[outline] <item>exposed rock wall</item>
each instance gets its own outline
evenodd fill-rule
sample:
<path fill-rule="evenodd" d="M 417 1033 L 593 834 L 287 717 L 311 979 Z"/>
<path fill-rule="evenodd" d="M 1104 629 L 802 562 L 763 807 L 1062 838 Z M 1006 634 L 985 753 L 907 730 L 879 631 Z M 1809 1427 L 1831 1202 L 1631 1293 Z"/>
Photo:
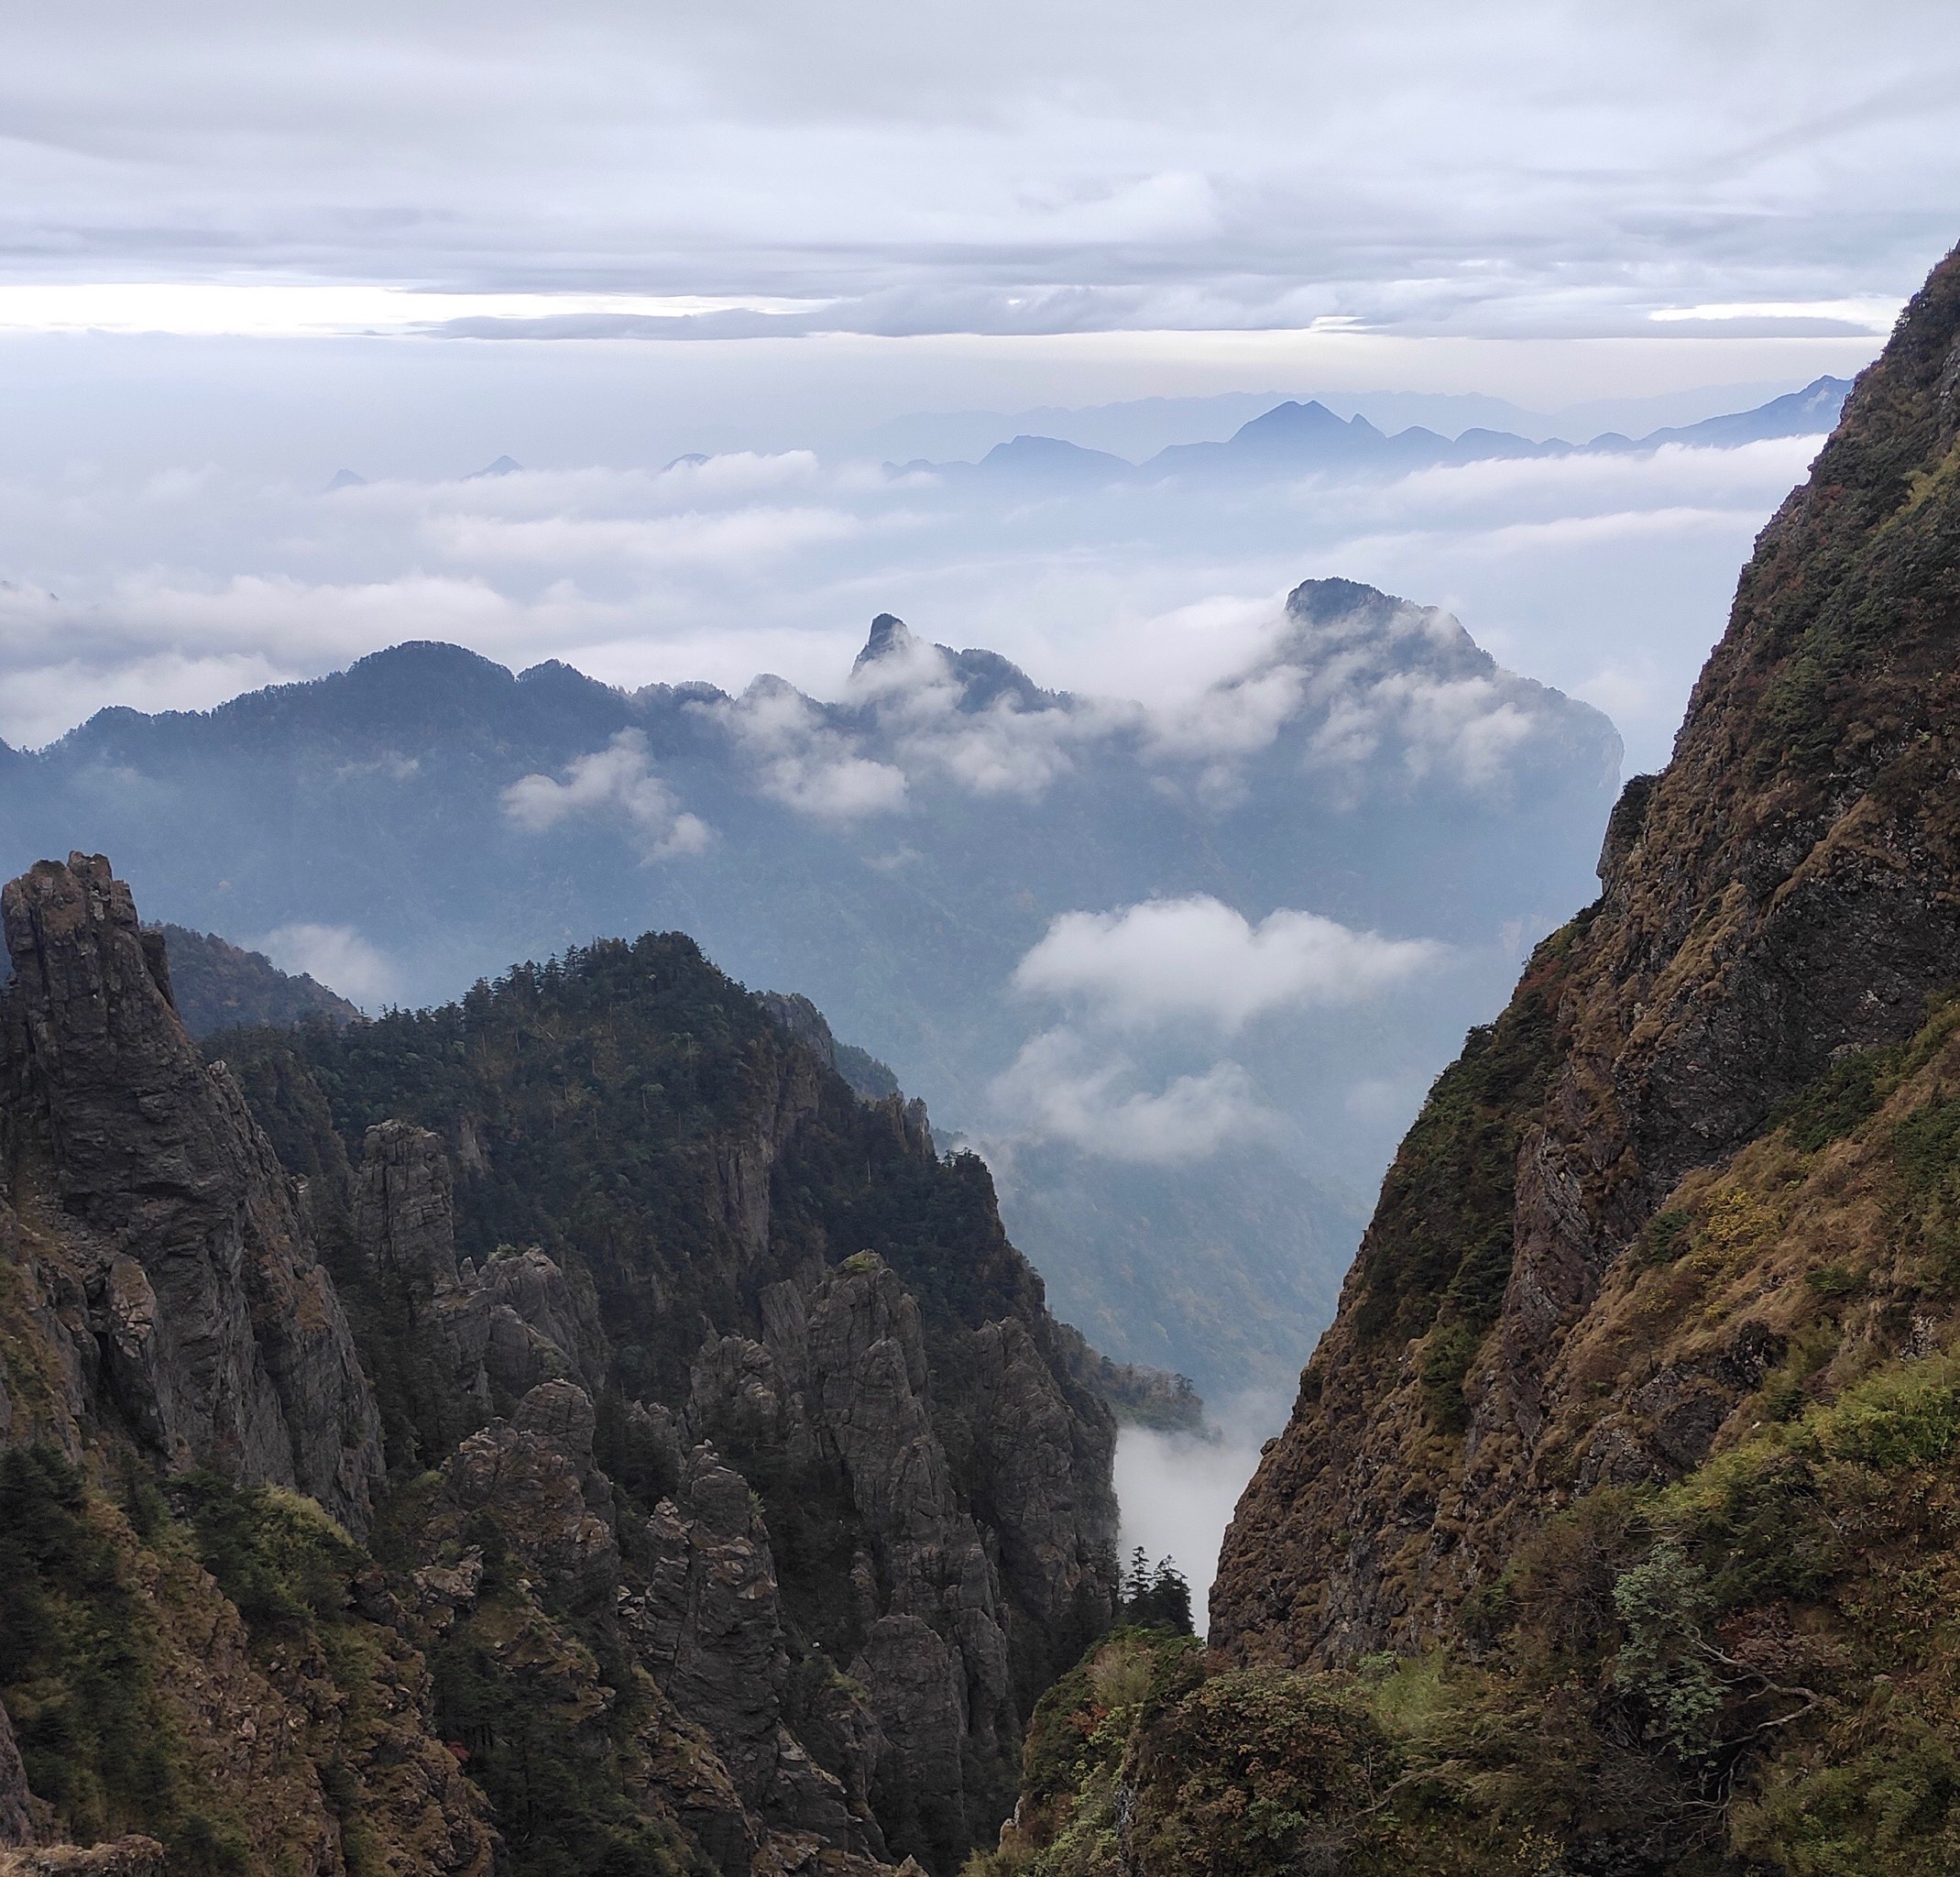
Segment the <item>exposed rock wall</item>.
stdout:
<path fill-rule="evenodd" d="M 44 1313 L 60 1323 L 44 1432 L 67 1441 L 108 1419 L 173 1467 L 209 1466 L 244 1481 L 293 1485 L 316 1497 L 354 1530 L 365 1529 L 382 1462 L 377 1413 L 334 1288 L 317 1260 L 286 1176 L 223 1066 L 205 1066 L 174 1013 L 159 939 L 140 930 L 129 893 L 103 858 L 73 854 L 67 864 L 44 862 L 5 888 L 0 911 L 16 976 L 0 1001 L 0 1128 L 5 1206 L 41 1255 L 30 1259 Z"/>
<path fill-rule="evenodd" d="M 1648 1363 L 1642 1340 L 1603 1299 L 1697 1170 L 1718 1165 L 1845 1057 L 1912 1036 L 1960 964 L 1960 261 L 1948 259 L 1907 310 L 1884 357 L 1859 379 L 1838 431 L 1756 545 L 1727 631 L 1702 675 L 1668 770 L 1630 785 L 1606 831 L 1600 900 L 1538 950 L 1506 1015 L 1443 1077 L 1395 1164 L 1331 1328 L 1307 1369 L 1291 1424 L 1263 1462 L 1229 1531 L 1211 1604 L 1213 1644 L 1233 1661 L 1341 1662 L 1452 1633 L 1465 1602 L 1579 1486 L 1605 1478 L 1674 1477 L 1699 1462 L 1763 1374 L 1766 1352 L 1740 1323 L 1710 1334 L 1687 1365 Z M 1626 1410 L 1602 1423 L 1603 1400 Z"/>

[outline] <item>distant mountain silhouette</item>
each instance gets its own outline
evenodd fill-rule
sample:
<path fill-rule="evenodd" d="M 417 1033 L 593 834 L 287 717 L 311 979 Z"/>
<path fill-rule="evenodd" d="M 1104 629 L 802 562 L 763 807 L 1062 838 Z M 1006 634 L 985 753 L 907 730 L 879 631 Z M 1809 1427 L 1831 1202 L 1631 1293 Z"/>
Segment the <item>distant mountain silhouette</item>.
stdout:
<path fill-rule="evenodd" d="M 1635 440 L 1610 432 L 1577 445 L 1556 438 L 1541 442 L 1506 432 L 1473 427 L 1452 437 L 1418 426 L 1386 434 L 1361 415 L 1343 420 L 1318 401 L 1284 402 L 1246 423 L 1226 440 L 1172 445 L 1140 464 L 1051 437 L 1023 435 L 992 448 L 978 464 L 908 463 L 906 469 L 929 470 L 954 480 L 1064 489 L 1176 479 L 1240 481 L 1336 469 L 1348 473 L 1399 474 L 1420 467 L 1487 460 L 1646 451 L 1675 444 L 1723 448 L 1784 436 L 1823 434 L 1834 424 L 1850 381 L 1823 376 L 1807 387 L 1754 409 L 1658 431 Z"/>

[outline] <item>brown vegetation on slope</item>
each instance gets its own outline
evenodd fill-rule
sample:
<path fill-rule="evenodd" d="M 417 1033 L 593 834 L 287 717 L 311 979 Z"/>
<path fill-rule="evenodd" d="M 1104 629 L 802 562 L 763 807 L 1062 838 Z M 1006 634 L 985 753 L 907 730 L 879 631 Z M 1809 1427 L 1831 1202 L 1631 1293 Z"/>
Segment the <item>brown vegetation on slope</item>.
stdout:
<path fill-rule="evenodd" d="M 1333 1324 L 1308 1368 L 1291 1425 L 1263 1463 L 1229 1533 L 1212 1600 L 1213 1642 L 1230 1660 L 1337 1663 L 1455 1633 L 1465 1604 L 1584 1483 L 1643 1473 L 1673 1478 L 1698 1463 L 1758 1378 L 1762 1361 L 1747 1323 L 1727 1323 L 1719 1353 L 1625 1338 L 1619 1277 L 1686 1180 L 1725 1161 L 1848 1053 L 1903 1041 L 1924 1022 L 1928 996 L 1960 977 L 1960 258 L 1949 258 L 1907 310 L 1884 357 L 1860 379 L 1835 435 L 1760 539 L 1664 774 L 1631 783 L 1608 829 L 1600 901 L 1541 946 L 1509 1010 L 1440 1081 L 1395 1164 Z M 1775 1292 L 1792 1267 L 1765 1241 L 1740 1290 Z M 1601 1424 L 1603 1395 L 1627 1410 Z"/>

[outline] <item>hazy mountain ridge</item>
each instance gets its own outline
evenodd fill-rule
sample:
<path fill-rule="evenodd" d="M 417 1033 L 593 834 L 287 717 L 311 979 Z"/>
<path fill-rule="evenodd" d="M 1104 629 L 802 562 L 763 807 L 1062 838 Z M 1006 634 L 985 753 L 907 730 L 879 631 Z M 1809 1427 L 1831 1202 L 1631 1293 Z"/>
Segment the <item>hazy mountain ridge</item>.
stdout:
<path fill-rule="evenodd" d="M 972 1877 L 1232 1872 L 1631 1872 L 1670 1877 L 1946 1870 L 1960 1863 L 1960 1702 L 1949 1616 L 1960 1570 L 1960 837 L 1955 654 L 1960 648 L 1960 252 L 1914 298 L 1811 473 L 1762 535 L 1665 772 L 1629 784 L 1606 831 L 1597 899 L 1537 949 L 1508 1007 L 1440 1079 L 1390 1172 L 1336 1316 L 1232 1520 L 1211 1597 L 1211 1654 L 1144 1637 L 1102 1645 L 1035 1721 L 1016 1827 Z"/>
<path fill-rule="evenodd" d="M 516 675 L 456 647 L 407 643 L 325 679 L 250 694 L 204 713 L 107 712 L 0 774 L 0 821 L 17 863 L 76 840 L 122 855 L 147 908 L 260 949 L 370 1005 L 440 1001 L 514 957 L 544 958 L 602 935 L 680 927 L 750 985 L 792 984 L 1001 1167 L 1004 1203 L 1067 1315 L 1113 1357 L 1188 1373 L 1208 1388 L 1292 1374 L 1359 1224 L 1355 1202 L 1430 1071 L 1510 972 L 1507 949 L 1545 927 L 1587 869 L 1614 784 L 1618 745 L 1599 714 L 1498 667 L 1445 615 L 1339 582 L 1309 584 L 1242 671 L 1174 708 L 1051 691 L 995 653 L 932 647 L 884 615 L 839 702 L 819 702 L 768 678 L 737 697 L 700 684 L 623 693 L 552 662 Z M 1155 955 L 1216 941 L 1245 949 L 1272 1020 L 1186 999 Z M 1160 1252 L 1131 1179 L 1176 1161 L 1204 1191 L 1205 1241 Z M 1436 943 L 1391 1003 L 1367 988 L 1372 962 L 1418 937 Z M 1245 1308 L 1196 1311 L 1194 1272 L 1219 1268 Z M 1061 919 L 1103 921 L 1068 928 L 1040 982 L 1015 974 Z M 1290 1038 L 1317 1038 L 1311 1073 Z"/>
<path fill-rule="evenodd" d="M 214 934 L 193 932 L 177 925 L 160 927 L 167 949 L 172 1000 L 190 1034 L 198 1037 L 236 1026 L 290 1026 L 314 1015 L 337 1023 L 359 1017 L 358 1008 L 308 975 L 281 972 L 261 954 L 240 948 Z"/>
<path fill-rule="evenodd" d="M 1851 385 L 1848 380 L 1826 377 L 1751 410 L 1659 429 L 1637 439 L 1608 432 L 1579 444 L 1473 427 L 1450 436 L 1419 425 L 1387 434 L 1360 414 L 1343 420 L 1318 401 L 1282 402 L 1249 420 L 1224 441 L 1171 444 L 1140 463 L 1057 438 L 1024 434 L 995 445 L 975 464 L 914 461 L 903 468 L 981 484 L 991 480 L 1066 488 L 1171 478 L 1196 480 L 1253 478 L 1333 470 L 1387 475 L 1479 462 L 1650 451 L 1670 445 L 1729 448 L 1749 442 L 1825 433 L 1834 426 Z"/>

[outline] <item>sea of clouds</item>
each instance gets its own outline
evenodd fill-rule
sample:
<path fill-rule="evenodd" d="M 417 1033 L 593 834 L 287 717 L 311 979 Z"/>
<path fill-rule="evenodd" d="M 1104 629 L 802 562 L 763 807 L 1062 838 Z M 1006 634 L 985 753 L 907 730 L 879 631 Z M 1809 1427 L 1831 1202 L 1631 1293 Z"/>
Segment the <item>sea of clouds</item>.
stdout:
<path fill-rule="evenodd" d="M 728 454 L 641 468 L 597 467 L 378 480 L 327 489 L 208 466 L 137 474 L 87 462 L 0 479 L 0 738 L 41 745 L 103 704 L 197 708 L 254 686 L 317 675 L 404 638 L 453 640 L 517 667 L 555 656 L 616 684 L 707 680 L 739 695 L 762 672 L 817 697 L 838 696 L 871 614 L 892 609 L 939 642 L 994 648 L 1057 686 L 1195 709 L 1217 681 L 1248 668 L 1274 628 L 1278 596 L 1306 576 L 1343 575 L 1451 611 L 1503 663 L 1606 709 L 1626 735 L 1632 768 L 1661 761 L 1693 675 L 1715 636 L 1753 534 L 1807 466 L 1817 438 L 1474 464 L 1382 479 L 1322 475 L 1219 492 L 1163 481 L 1071 492 L 971 482 L 939 470 L 790 452 Z M 791 700 L 749 697 L 730 727 L 783 754 L 774 786 L 797 800 L 812 787 Z M 891 795 L 891 777 L 824 774 L 839 813 Z M 985 778 L 990 752 L 973 743 L 957 756 Z"/>

